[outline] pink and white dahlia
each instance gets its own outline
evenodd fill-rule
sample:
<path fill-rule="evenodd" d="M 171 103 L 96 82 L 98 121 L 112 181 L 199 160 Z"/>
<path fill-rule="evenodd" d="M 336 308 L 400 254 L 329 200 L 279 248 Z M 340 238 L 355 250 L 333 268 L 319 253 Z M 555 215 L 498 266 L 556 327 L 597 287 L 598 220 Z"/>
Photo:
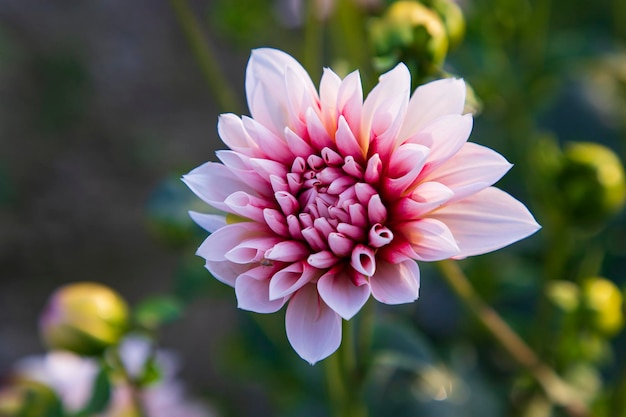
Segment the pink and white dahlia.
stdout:
<path fill-rule="evenodd" d="M 472 115 L 463 114 L 466 88 L 462 79 L 444 79 L 421 86 L 410 95 L 410 73 L 402 63 L 384 75 L 364 101 L 359 72 L 353 72 L 342 79 L 330 69 L 324 69 L 318 92 L 304 68 L 289 55 L 274 49 L 254 49 L 247 67 L 245 84 L 251 117 L 223 114 L 218 123 L 219 136 L 230 149 L 216 152 L 221 163 L 207 162 L 182 178 L 196 195 L 226 215 L 191 213 L 193 219 L 211 233 L 196 252 L 206 260 L 206 267 L 217 279 L 235 288 L 239 308 L 260 313 L 273 313 L 286 304 L 286 332 L 292 346 L 300 356 L 312 364 L 332 354 L 341 343 L 341 319 L 350 320 L 371 296 L 385 304 L 409 303 L 418 298 L 420 279 L 417 261 L 433 261 L 477 255 L 496 250 L 532 234 L 540 227 L 523 204 L 492 185 L 512 167 L 499 153 L 467 141 L 472 127 Z"/>

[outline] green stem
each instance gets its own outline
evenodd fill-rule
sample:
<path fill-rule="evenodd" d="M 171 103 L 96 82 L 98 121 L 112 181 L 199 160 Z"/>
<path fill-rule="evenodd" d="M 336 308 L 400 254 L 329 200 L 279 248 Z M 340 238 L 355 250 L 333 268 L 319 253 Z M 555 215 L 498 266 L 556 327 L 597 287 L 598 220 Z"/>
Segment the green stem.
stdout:
<path fill-rule="evenodd" d="M 370 47 L 366 33 L 363 16 L 358 7 L 353 0 L 337 0 L 335 6 L 335 12 L 333 17 L 333 21 L 335 33 L 333 35 L 335 49 L 334 54 L 335 58 L 347 60 L 348 70 L 359 69 L 365 93 L 369 90 L 375 82 L 371 65 L 370 55 Z"/>
<path fill-rule="evenodd" d="M 345 390 L 346 390 L 341 370 L 341 365 L 338 352 L 337 352 L 324 360 L 325 371 L 330 403 L 332 411 L 332 415 L 335 417 L 342 417 L 343 409 L 343 400 L 346 396 Z"/>
<path fill-rule="evenodd" d="M 371 349 L 374 326 L 375 310 L 375 304 L 372 300 L 368 300 L 359 313 L 359 326 L 357 336 L 358 362 L 359 366 L 358 368 L 360 377 L 364 378 L 366 375 L 367 369 L 371 361 Z"/>
<path fill-rule="evenodd" d="M 132 404 L 135 413 L 134 417 L 148 417 L 141 395 L 141 389 L 137 384 L 136 380 L 129 374 L 118 352 L 117 347 L 111 351 L 112 361 L 116 371 L 117 371 L 130 391 Z"/>
<path fill-rule="evenodd" d="M 437 263 L 443 277 L 450 287 L 466 306 L 479 320 L 483 325 L 510 355 L 515 360 L 529 372 L 542 388 L 548 399 L 555 404 L 562 406 L 571 417 L 590 417 L 587 406 L 577 396 L 570 386 L 558 376 L 554 370 L 541 361 L 534 351 L 508 325 L 491 307 L 482 300 L 456 262 L 448 260 Z"/>
<path fill-rule="evenodd" d="M 304 50 L 303 64 L 307 71 L 312 77 L 315 80 L 314 74 L 317 74 L 321 69 L 323 42 L 323 27 L 318 16 L 317 17 L 315 2 L 314 0 L 307 0 L 306 15 L 306 19 L 304 31 Z"/>
<path fill-rule="evenodd" d="M 363 401 L 363 395 L 364 381 L 363 374 L 359 371 L 357 358 L 355 350 L 355 337 L 353 327 L 353 321 L 342 321 L 343 333 L 342 342 L 338 351 L 330 357 L 325 360 L 327 380 L 333 413 L 334 417 L 368 417 L 367 407 Z"/>
<path fill-rule="evenodd" d="M 172 8 L 204 76 L 209 88 L 213 95 L 218 105 L 222 111 L 238 111 L 240 107 L 230 86 L 219 65 L 212 48 L 202 30 L 199 22 L 193 13 L 186 0 L 169 0 Z"/>

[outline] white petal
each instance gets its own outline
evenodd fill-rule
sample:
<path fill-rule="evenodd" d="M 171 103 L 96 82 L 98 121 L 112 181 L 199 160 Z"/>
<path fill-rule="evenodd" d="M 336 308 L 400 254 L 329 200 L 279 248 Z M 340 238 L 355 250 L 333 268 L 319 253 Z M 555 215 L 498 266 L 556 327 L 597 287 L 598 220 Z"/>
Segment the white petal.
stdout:
<path fill-rule="evenodd" d="M 528 236 L 537 231 L 540 227 L 526 207 L 520 202 L 508 194 L 494 187 L 489 187 L 465 199 L 435 211 L 428 216 L 440 220 L 448 226 L 457 242 L 461 251 L 457 258 L 487 253 L 504 247 Z"/>
<path fill-rule="evenodd" d="M 471 132 L 473 123 L 472 115 L 462 115 L 464 116 L 454 115 L 443 116 L 427 126 L 416 135 L 410 138 L 407 142 L 416 143 L 429 147 L 431 151 L 425 167 L 421 175 L 425 176 L 442 163 L 449 159 L 461 149 L 467 141 Z"/>
<path fill-rule="evenodd" d="M 423 181 L 431 181 L 440 183 L 451 189 L 454 195 L 449 202 L 458 201 L 466 197 L 492 185 L 502 177 L 512 166 L 502 155 L 486 147 L 467 142 L 457 153 L 426 176 Z"/>
<path fill-rule="evenodd" d="M 398 225 L 397 229 L 401 231 L 410 243 L 413 249 L 418 256 L 416 259 L 423 261 L 436 261 L 450 258 L 459 254 L 460 250 L 453 235 L 447 226 L 443 222 L 430 218 L 426 218 Z"/>
<path fill-rule="evenodd" d="M 206 260 L 205 267 L 211 274 L 215 278 L 219 281 L 228 285 L 234 288 L 237 277 L 251 268 L 251 264 L 237 264 L 227 260 L 217 261 Z"/>
<path fill-rule="evenodd" d="M 354 316 L 362 307 L 366 302 L 370 295 L 370 288 L 368 284 L 359 286 L 355 285 L 348 274 L 347 270 L 343 268 L 334 268 L 321 277 L 317 284 L 318 291 L 321 297 L 327 305 L 345 319 L 348 320 Z"/>
<path fill-rule="evenodd" d="M 396 137 L 406 113 L 410 91 L 410 74 L 407 67 L 402 63 L 381 76 L 377 85 L 367 97 L 363 105 L 362 128 L 360 140 L 362 146 L 366 151 L 372 134 L 377 142 L 375 151 L 385 158 L 396 144 Z"/>
<path fill-rule="evenodd" d="M 223 142 L 232 150 L 243 154 L 250 157 L 260 157 L 265 155 L 246 131 L 240 118 L 233 114 L 223 114 L 219 116 L 218 123 L 218 133 Z"/>
<path fill-rule="evenodd" d="M 337 350 L 341 342 L 341 317 L 327 305 L 319 296 L 315 285 L 306 285 L 297 292 L 290 300 L 286 313 L 286 329 L 288 340 L 298 355 L 311 364 L 327 357 Z"/>
<path fill-rule="evenodd" d="M 399 134 L 399 138 L 403 140 L 412 136 L 441 116 L 454 114 L 458 115 L 462 113 L 464 107 L 466 91 L 465 82 L 461 79 L 446 78 L 428 83 L 417 88 L 413 94 L 409 102 L 403 126 Z"/>
<path fill-rule="evenodd" d="M 238 303 L 238 307 L 242 309 L 259 313 L 272 313 L 277 311 L 286 303 L 284 298 L 274 300 L 270 300 L 269 295 L 269 279 L 261 280 L 257 279 L 246 273 L 239 275 L 235 283 L 235 290 Z"/>
<path fill-rule="evenodd" d="M 196 254 L 206 260 L 205 266 L 215 278 L 231 286 L 235 286 L 235 280 L 238 275 L 251 268 L 251 265 L 241 265 L 228 261 L 224 255 L 245 240 L 266 235 L 269 233 L 265 227 L 252 222 L 245 222 L 225 226 L 212 233 L 199 247 Z"/>
<path fill-rule="evenodd" d="M 242 191 L 252 195 L 258 195 L 255 191 L 242 181 L 225 166 L 219 163 L 207 162 L 182 177 L 183 182 L 199 197 L 208 204 L 220 210 L 230 212 L 227 206 L 224 202 L 228 196 L 237 191 Z"/>
<path fill-rule="evenodd" d="M 337 107 L 338 113 L 334 120 L 336 121 L 339 115 L 343 115 L 351 129 L 355 134 L 359 135 L 361 127 L 361 123 L 363 104 L 363 94 L 360 74 L 357 70 L 346 76 L 342 81 L 337 94 Z M 330 126 L 335 127 L 336 124 Z M 326 123 L 329 121 L 325 119 Z"/>
<path fill-rule="evenodd" d="M 412 260 L 408 260 L 397 264 L 393 264 L 382 261 L 378 262 L 376 274 L 370 280 L 370 284 L 373 297 L 380 302 L 387 304 L 399 304 L 412 302 L 417 299 L 419 295 L 420 279 L 419 269 L 416 262 Z"/>
<path fill-rule="evenodd" d="M 432 182 L 423 182 L 417 186 L 409 196 L 400 200 L 394 208 L 392 218 L 411 220 L 421 218 L 427 213 L 442 206 L 454 196 L 454 192 L 444 185 L 438 182 Z"/>
<path fill-rule="evenodd" d="M 339 88 L 342 82 L 340 77 L 329 68 L 324 68 L 322 77 L 320 83 L 320 102 L 322 110 L 321 113 L 324 118 L 324 124 L 329 127 L 336 126 L 338 114 L 337 100 Z"/>
<path fill-rule="evenodd" d="M 221 215 L 200 213 L 193 211 L 188 212 L 194 222 L 209 232 L 212 233 L 222 227 L 226 226 L 226 220 L 225 216 Z"/>
<path fill-rule="evenodd" d="M 287 297 L 307 284 L 319 277 L 320 271 L 303 262 L 296 262 L 291 264 L 274 274 L 271 280 L 269 288 L 269 297 L 273 300 Z"/>
<path fill-rule="evenodd" d="M 257 223 L 251 222 L 241 222 L 227 225 L 219 229 L 206 238 L 197 250 L 196 254 L 208 260 L 215 261 L 221 261 L 225 259 L 225 254 L 245 241 L 250 239 L 262 237 L 272 237 L 273 234 L 263 226 Z"/>
<path fill-rule="evenodd" d="M 309 76 L 302 66 L 293 58 L 284 52 L 274 49 L 262 48 L 253 50 L 247 66 L 245 85 L 248 104 L 252 117 L 276 134 L 280 135 L 285 127 L 289 127 L 297 131 L 296 124 L 297 120 L 292 116 L 292 103 L 318 102 L 317 93 Z M 289 73 L 289 82 L 287 82 L 287 73 Z"/>
<path fill-rule="evenodd" d="M 221 162 L 230 169 L 232 173 L 236 175 L 239 179 L 250 187 L 266 195 L 272 195 L 271 188 L 268 179 L 263 177 L 254 169 L 252 161 L 254 160 L 258 160 L 258 158 L 251 158 L 241 153 L 227 150 L 216 151 L 216 155 Z"/>

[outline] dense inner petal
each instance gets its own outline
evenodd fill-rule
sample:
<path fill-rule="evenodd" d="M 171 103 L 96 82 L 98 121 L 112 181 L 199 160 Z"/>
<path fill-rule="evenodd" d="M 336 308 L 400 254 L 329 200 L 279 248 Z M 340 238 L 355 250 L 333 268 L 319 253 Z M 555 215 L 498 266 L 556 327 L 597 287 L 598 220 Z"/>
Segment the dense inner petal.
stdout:
<path fill-rule="evenodd" d="M 274 176 L 270 182 L 278 208 L 264 208 L 264 216 L 270 228 L 308 246 L 310 255 L 306 261 L 312 266 L 321 269 L 327 269 L 340 262 L 344 261 L 360 274 L 371 277 L 375 270 L 375 254 L 378 249 L 390 243 L 393 238 L 393 233 L 385 224 L 387 220 L 387 209 L 375 187 L 365 179 L 369 159 L 378 160 L 378 156 L 374 155 L 366 161 L 360 161 L 351 154 L 344 156 L 337 150 L 325 146 L 321 151 L 294 158 L 288 173 L 283 176 Z"/>

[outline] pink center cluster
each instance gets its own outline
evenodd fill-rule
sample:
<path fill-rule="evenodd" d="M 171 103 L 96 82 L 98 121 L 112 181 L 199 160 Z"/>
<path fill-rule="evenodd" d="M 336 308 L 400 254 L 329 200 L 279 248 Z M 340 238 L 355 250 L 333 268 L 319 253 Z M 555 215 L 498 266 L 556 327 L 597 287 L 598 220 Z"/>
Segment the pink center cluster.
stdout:
<path fill-rule="evenodd" d="M 293 239 L 291 253 L 310 254 L 307 259 L 308 264 L 319 269 L 331 268 L 346 258 L 350 265 L 349 275 L 355 285 L 363 285 L 367 278 L 375 273 L 376 265 L 375 250 L 390 243 L 393 239 L 393 232 L 385 226 L 387 211 L 380 195 L 370 183 L 376 184 L 380 177 L 381 162 L 377 155 L 370 158 L 364 167 L 351 156 L 342 157 L 339 153 L 327 147 L 318 154 L 311 154 L 306 158 L 296 157 L 290 171 L 283 178 L 273 177 L 272 188 L 280 210 L 267 208 L 263 214 L 268 226 L 278 235 Z M 269 250 L 265 257 L 271 259 L 273 250 Z"/>
<path fill-rule="evenodd" d="M 300 356 L 313 363 L 333 353 L 341 343 L 341 319 L 350 320 L 370 297 L 387 304 L 408 303 L 418 298 L 420 277 L 417 261 L 432 261 L 476 255 L 499 249 L 536 231 L 539 227 L 523 204 L 492 185 L 512 166 L 493 150 L 467 142 L 472 126 L 472 115 L 462 115 L 466 88 L 461 80 L 443 80 L 427 84 L 409 95 L 410 75 L 402 63 L 384 76 L 364 101 L 357 71 L 342 79 L 326 68 L 318 92 L 302 67 L 291 57 L 277 50 L 254 50 L 246 75 L 246 90 L 252 118 L 221 115 L 217 130 L 230 149 L 216 153 L 222 163 L 205 163 L 182 178 L 199 197 L 223 214 L 190 213 L 196 222 L 212 233 L 196 252 L 206 260 L 206 268 L 220 281 L 234 287 L 239 307 L 261 313 L 273 313 L 287 304 L 286 328 L 289 341 Z M 226 222 L 229 213 L 235 222 Z"/>

